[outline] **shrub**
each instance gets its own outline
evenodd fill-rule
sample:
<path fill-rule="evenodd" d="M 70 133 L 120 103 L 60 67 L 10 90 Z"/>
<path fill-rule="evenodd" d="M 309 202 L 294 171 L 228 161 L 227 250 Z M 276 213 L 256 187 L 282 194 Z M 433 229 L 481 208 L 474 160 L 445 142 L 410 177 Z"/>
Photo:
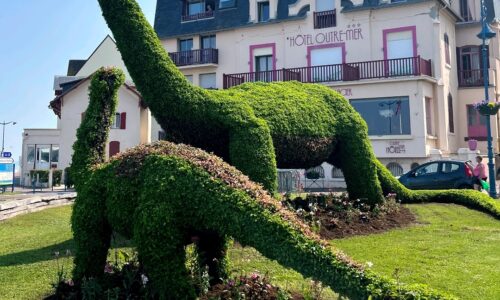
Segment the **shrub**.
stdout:
<path fill-rule="evenodd" d="M 72 178 L 71 175 L 71 167 L 66 167 L 64 170 L 64 186 L 65 184 L 66 188 L 70 188 L 73 187 L 74 183 Z"/>
<path fill-rule="evenodd" d="M 47 170 L 30 170 L 30 176 L 32 181 L 35 180 L 35 182 L 42 183 L 48 183 L 49 175 L 49 171 Z"/>
<path fill-rule="evenodd" d="M 61 170 L 53 170 L 52 174 L 53 178 L 53 185 L 55 186 L 57 186 L 61 185 L 62 179 L 62 175 L 63 171 Z"/>

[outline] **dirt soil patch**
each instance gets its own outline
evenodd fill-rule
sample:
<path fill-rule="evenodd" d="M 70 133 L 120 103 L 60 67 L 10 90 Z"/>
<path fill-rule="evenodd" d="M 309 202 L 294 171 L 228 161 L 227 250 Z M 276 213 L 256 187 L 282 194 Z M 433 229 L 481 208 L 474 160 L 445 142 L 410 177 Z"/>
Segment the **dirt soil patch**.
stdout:
<path fill-rule="evenodd" d="M 410 225 L 416 223 L 416 216 L 407 208 L 402 206 L 397 209 L 377 216 L 364 216 L 348 220 L 339 218 L 335 218 L 326 213 L 319 213 L 318 217 L 321 223 L 320 232 L 320 236 L 325 239 L 336 239 L 359 235 L 365 235 L 384 232 L 392 229 L 405 227 Z"/>

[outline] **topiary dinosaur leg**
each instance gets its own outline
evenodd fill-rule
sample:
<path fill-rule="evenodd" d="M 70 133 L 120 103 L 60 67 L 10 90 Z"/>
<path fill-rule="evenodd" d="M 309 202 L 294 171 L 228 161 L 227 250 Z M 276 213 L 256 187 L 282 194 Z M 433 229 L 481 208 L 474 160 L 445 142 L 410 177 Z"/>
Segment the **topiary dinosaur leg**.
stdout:
<path fill-rule="evenodd" d="M 81 281 L 83 278 L 100 277 L 103 273 L 111 238 L 111 229 L 107 221 L 105 213 L 105 203 L 102 189 L 100 189 L 100 182 L 92 177 L 86 184 L 81 186 L 73 210 L 71 221 L 75 244 L 75 253 L 73 275 L 73 279 L 77 282 Z"/>
<path fill-rule="evenodd" d="M 144 267 L 151 280 L 153 291 L 159 295 L 160 299 L 172 300 L 183 299 L 189 300 L 196 299 L 195 291 L 191 284 L 186 267 L 186 260 L 183 233 L 175 222 L 175 214 L 170 207 L 168 202 L 155 203 L 154 199 L 143 204 L 139 207 L 135 216 L 134 229 L 134 241 L 137 246 L 140 261 L 144 264 Z"/>
<path fill-rule="evenodd" d="M 343 172 L 347 186 L 347 190 L 351 199 L 366 199 L 367 203 L 373 206 L 384 201 L 382 189 L 377 174 L 376 162 L 378 162 L 374 155 L 367 133 L 366 125 L 362 119 L 358 116 L 351 115 L 351 119 L 339 121 L 343 124 L 338 137 L 337 152 L 334 154 L 339 156 L 335 158 L 336 164 L 340 166 Z"/>
<path fill-rule="evenodd" d="M 197 250 L 199 257 L 199 262 L 201 266 L 208 266 L 208 271 L 210 278 L 210 284 L 213 285 L 221 282 L 228 277 L 228 267 L 227 252 L 229 239 L 213 231 L 207 231 L 200 233 L 198 242 L 197 243 Z"/>
<path fill-rule="evenodd" d="M 229 150 L 230 160 L 231 164 L 247 175 L 254 181 L 262 184 L 266 190 L 273 192 L 277 190 L 277 174 L 275 153 L 269 128 L 265 121 L 254 118 L 251 123 L 244 126 L 233 127 L 230 135 Z"/>

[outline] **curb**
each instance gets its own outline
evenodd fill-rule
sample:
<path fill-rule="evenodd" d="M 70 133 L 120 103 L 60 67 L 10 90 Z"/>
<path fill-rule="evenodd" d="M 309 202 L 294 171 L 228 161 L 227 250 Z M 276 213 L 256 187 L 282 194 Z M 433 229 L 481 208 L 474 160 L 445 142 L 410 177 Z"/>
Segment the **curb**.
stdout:
<path fill-rule="evenodd" d="M 6 201 L 0 203 L 0 221 L 1 221 L 20 215 L 38 211 L 49 208 L 72 204 L 76 197 L 76 192 L 62 195 L 36 196 L 28 198 L 15 200 Z"/>

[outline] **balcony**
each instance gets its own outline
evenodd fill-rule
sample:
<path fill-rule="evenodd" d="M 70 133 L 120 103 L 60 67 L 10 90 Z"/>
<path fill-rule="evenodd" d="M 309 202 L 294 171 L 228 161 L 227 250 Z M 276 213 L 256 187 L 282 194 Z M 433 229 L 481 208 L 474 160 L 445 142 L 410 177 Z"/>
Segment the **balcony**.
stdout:
<path fill-rule="evenodd" d="M 392 78 L 410 76 L 419 76 L 423 75 L 432 76 L 431 67 L 431 61 L 423 59 L 419 57 L 414 57 L 395 59 L 371 61 L 349 63 L 308 67 L 290 68 L 285 68 L 278 70 L 232 74 L 223 74 L 223 88 L 229 88 L 247 82 L 251 82 L 262 81 L 266 82 L 283 81 L 290 81 L 294 80 L 305 83 L 340 82 L 354 81 L 367 79 Z"/>
<path fill-rule="evenodd" d="M 173 52 L 169 53 L 170 57 L 177 67 L 194 65 L 209 64 L 218 64 L 218 49 L 208 48 L 210 49 L 201 49 L 186 51 L 177 52 Z"/>
<path fill-rule="evenodd" d="M 460 70 L 458 71 L 459 81 L 459 86 L 462 87 L 479 87 L 484 86 L 483 73 L 484 69 L 477 69 L 473 70 Z"/>
<path fill-rule="evenodd" d="M 333 27 L 336 27 L 336 11 L 334 8 L 334 10 L 315 12 L 313 13 L 314 19 L 314 28 L 317 29 Z"/>
<path fill-rule="evenodd" d="M 214 16 L 214 11 L 207 11 L 203 12 L 189 15 L 182 15 L 181 18 L 181 22 L 185 22 L 198 20 L 202 19 L 213 18 Z"/>

